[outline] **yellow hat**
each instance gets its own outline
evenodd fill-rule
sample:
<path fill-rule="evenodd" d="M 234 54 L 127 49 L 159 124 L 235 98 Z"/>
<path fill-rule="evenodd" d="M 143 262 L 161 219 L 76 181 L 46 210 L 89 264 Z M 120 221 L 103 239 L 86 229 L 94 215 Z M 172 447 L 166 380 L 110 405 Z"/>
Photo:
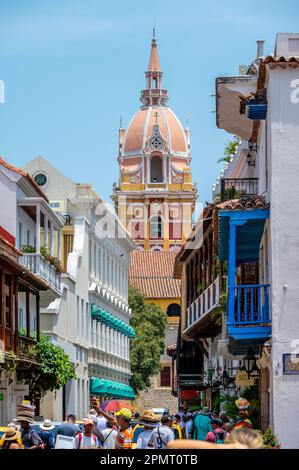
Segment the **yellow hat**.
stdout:
<path fill-rule="evenodd" d="M 132 419 L 132 413 L 129 409 L 125 408 L 120 409 L 117 413 L 116 411 L 115 416 L 122 416 L 128 419 Z"/>

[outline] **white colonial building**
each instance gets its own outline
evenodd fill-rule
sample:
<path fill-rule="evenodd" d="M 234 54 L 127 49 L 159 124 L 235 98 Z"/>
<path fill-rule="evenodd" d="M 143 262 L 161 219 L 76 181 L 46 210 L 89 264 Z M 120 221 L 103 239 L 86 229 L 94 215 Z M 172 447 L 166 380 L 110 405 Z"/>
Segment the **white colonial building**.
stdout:
<path fill-rule="evenodd" d="M 41 330 L 52 337 L 52 341 L 62 346 L 76 365 L 77 380 L 70 381 L 64 390 L 48 394 L 43 401 L 43 415 L 55 419 L 62 419 L 66 413 L 74 413 L 79 417 L 83 417 L 89 409 L 90 394 L 102 397 L 133 397 L 133 391 L 128 385 L 130 377 L 129 340 L 135 333 L 129 325 L 130 313 L 128 305 L 128 271 L 130 260 L 130 252 L 135 248 L 133 243 L 113 212 L 99 197 L 89 184 L 76 184 L 64 176 L 44 159 L 39 157 L 26 165 L 26 169 L 49 197 L 50 204 L 55 211 L 64 217 L 66 223 L 62 235 L 61 258 L 65 273 L 61 273 L 62 295 L 52 299 L 44 298 L 41 320 Z"/>
<path fill-rule="evenodd" d="M 299 292 L 298 276 L 299 266 L 299 245 L 298 241 L 299 223 L 298 157 L 299 139 L 299 34 L 277 34 L 274 55 L 264 57 L 262 44 L 259 40 L 257 60 L 237 77 L 221 77 L 216 80 L 217 126 L 243 139 L 239 147 L 214 187 L 214 201 L 220 203 L 219 241 L 220 253 L 225 260 L 227 243 L 229 237 L 228 264 L 229 288 L 231 292 L 231 303 L 229 294 L 227 313 L 228 321 L 226 345 L 222 345 L 222 354 L 228 351 L 237 356 L 249 349 L 254 352 L 259 370 L 259 382 L 261 417 L 261 425 L 264 430 L 268 424 L 272 426 L 283 448 L 298 448 L 299 440 L 296 427 L 299 417 L 297 402 L 299 394 L 299 324 L 298 320 Z M 257 263 L 256 282 L 243 282 L 238 271 L 243 260 Z M 234 270 L 235 265 L 237 278 L 235 283 Z"/>
<path fill-rule="evenodd" d="M 47 197 L 27 172 L 13 166 L 1 158 L 0 163 L 0 298 L 0 423 L 6 423 L 16 417 L 16 405 L 20 404 L 23 399 L 30 397 L 29 381 L 31 374 L 34 374 L 39 365 L 29 354 L 29 348 L 34 345 L 39 338 L 40 328 L 40 301 L 42 295 L 61 297 L 61 285 L 58 259 L 60 247 L 60 233 L 64 223 L 63 219 L 50 208 Z M 49 247 L 48 258 L 42 248 L 46 243 Z"/>

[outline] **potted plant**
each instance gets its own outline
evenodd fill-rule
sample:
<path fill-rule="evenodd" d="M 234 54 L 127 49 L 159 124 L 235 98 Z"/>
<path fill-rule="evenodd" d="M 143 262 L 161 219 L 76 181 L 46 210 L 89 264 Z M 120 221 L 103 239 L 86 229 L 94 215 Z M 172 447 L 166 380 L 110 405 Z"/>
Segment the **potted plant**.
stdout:
<path fill-rule="evenodd" d="M 246 105 L 246 114 L 249 119 L 254 120 L 262 120 L 266 119 L 267 109 L 266 91 L 267 90 L 263 89 L 254 94 L 249 95 L 249 97 L 247 97 L 245 105 Z"/>
<path fill-rule="evenodd" d="M 28 245 L 22 245 L 21 249 L 22 253 L 36 253 L 36 250 L 34 246 Z"/>
<path fill-rule="evenodd" d="M 263 434 L 264 449 L 279 449 L 281 446 L 271 427 L 270 428 L 269 426 Z"/>

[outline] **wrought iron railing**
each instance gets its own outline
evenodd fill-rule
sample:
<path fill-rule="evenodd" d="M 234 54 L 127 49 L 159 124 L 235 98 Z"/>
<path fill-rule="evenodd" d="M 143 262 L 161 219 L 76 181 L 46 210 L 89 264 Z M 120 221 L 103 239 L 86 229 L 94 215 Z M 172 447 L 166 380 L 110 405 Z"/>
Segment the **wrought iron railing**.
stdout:
<path fill-rule="evenodd" d="M 251 197 L 258 194 L 258 178 L 221 178 L 221 201 L 223 202 L 232 199 L 245 197 Z"/>

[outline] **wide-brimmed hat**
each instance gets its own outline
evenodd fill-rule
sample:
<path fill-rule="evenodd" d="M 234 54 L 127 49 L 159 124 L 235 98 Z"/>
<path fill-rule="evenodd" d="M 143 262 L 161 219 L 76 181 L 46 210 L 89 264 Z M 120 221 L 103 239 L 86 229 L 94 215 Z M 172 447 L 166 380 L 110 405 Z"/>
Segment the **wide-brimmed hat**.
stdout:
<path fill-rule="evenodd" d="M 161 420 L 161 416 L 160 415 L 156 415 L 153 411 L 149 410 L 147 410 L 147 412 L 146 410 L 142 416 L 141 415 L 138 421 L 141 424 L 146 424 L 144 425 L 152 424 L 156 424 Z"/>
<path fill-rule="evenodd" d="M 6 430 L 6 432 L 3 437 L 4 440 L 7 441 L 11 441 L 16 440 L 21 437 L 21 433 L 12 427 L 8 427 Z"/>
<path fill-rule="evenodd" d="M 49 431 L 54 429 L 55 427 L 52 423 L 50 419 L 45 419 L 43 423 L 39 425 L 39 426 L 41 430 Z"/>
<path fill-rule="evenodd" d="M 34 421 L 35 411 L 35 406 L 33 406 L 29 404 L 25 404 L 21 403 L 23 404 L 17 405 L 17 417 L 13 420 L 18 422 L 25 421 L 31 423 Z"/>

